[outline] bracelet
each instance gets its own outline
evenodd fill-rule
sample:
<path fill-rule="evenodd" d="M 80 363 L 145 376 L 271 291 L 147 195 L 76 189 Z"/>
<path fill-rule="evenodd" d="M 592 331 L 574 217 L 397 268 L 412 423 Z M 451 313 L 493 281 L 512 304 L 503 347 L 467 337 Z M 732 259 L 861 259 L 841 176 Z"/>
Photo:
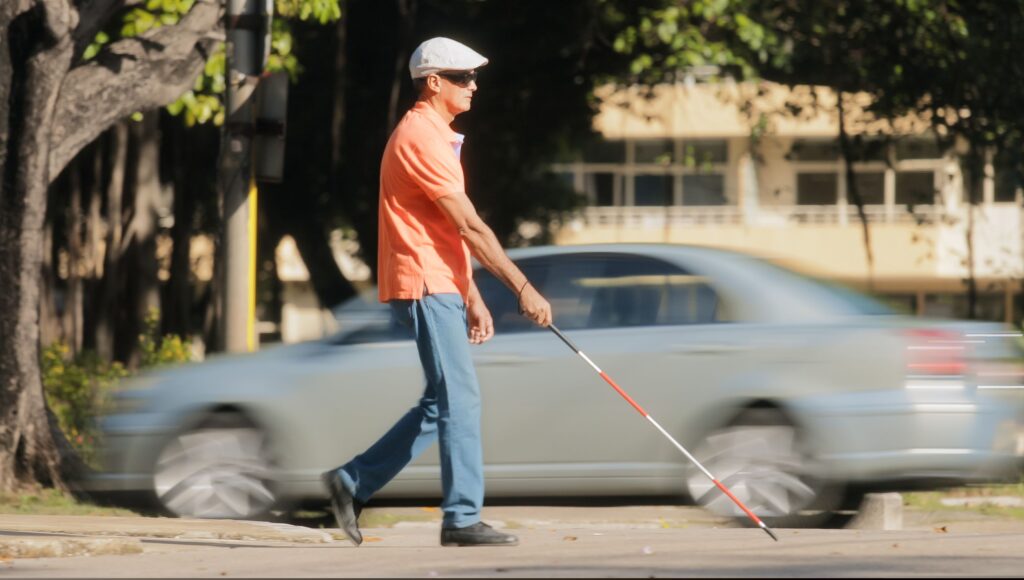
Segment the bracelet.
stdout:
<path fill-rule="evenodd" d="M 530 284 L 528 279 L 518 291 L 517 300 L 517 307 L 519 314 L 524 314 L 524 311 L 522 307 L 521 300 L 521 295 L 526 286 Z"/>

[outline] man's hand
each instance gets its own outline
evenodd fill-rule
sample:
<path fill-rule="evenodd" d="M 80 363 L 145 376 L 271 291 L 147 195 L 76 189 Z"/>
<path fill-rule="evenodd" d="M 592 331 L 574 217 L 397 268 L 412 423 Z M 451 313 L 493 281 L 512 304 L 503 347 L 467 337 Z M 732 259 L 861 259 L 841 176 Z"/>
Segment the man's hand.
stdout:
<path fill-rule="evenodd" d="M 494 333 L 493 319 L 487 307 L 481 299 L 471 300 L 467 306 L 467 316 L 469 328 L 468 335 L 471 344 L 481 344 L 493 337 Z"/>
<path fill-rule="evenodd" d="M 537 324 L 543 327 L 549 326 L 552 321 L 552 314 L 550 305 L 531 284 L 527 283 L 523 289 L 519 297 L 519 306 L 522 314 Z"/>

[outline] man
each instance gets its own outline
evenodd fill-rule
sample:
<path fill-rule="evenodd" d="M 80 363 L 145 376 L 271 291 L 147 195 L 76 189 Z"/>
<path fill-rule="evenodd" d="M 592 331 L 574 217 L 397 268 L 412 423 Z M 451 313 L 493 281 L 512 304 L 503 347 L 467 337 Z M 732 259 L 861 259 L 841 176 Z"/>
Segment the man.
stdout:
<path fill-rule="evenodd" d="M 492 231 L 479 217 L 466 192 L 460 157 L 463 138 L 449 127 L 455 116 L 469 110 L 476 88 L 476 70 L 489 61 L 465 45 L 446 38 L 433 38 L 422 43 L 410 57 L 410 72 L 419 95 L 416 103 L 397 125 L 385 149 L 381 164 L 378 267 L 379 300 L 390 303 L 395 320 L 412 328 L 427 382 L 423 398 L 369 449 L 341 467 L 323 474 L 338 524 L 357 546 L 363 541 L 356 520 L 368 499 L 435 440 L 439 440 L 443 498 L 442 546 L 517 545 L 517 537 L 496 531 L 480 520 L 484 488 L 480 428 L 480 397 L 469 345 L 484 343 L 493 336 L 493 320 L 472 278 L 470 254 L 518 295 L 522 314 L 543 327 L 552 323 L 551 307 L 504 252 Z"/>

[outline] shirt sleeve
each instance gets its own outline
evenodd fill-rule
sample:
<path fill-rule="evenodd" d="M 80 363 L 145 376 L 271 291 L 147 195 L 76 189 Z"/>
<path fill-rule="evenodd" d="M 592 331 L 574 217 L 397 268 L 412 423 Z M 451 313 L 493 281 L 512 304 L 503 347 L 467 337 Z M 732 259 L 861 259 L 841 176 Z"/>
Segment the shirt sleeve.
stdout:
<path fill-rule="evenodd" d="M 464 173 L 451 145 L 440 139 L 424 142 L 408 142 L 398 147 L 396 152 L 399 161 L 411 181 L 426 193 L 432 201 L 453 193 L 465 192 Z"/>

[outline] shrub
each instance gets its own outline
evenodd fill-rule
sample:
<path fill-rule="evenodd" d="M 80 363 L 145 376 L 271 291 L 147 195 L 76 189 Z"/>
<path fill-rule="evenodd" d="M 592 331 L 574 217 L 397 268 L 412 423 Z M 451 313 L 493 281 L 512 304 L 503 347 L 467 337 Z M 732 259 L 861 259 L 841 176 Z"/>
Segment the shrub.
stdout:
<path fill-rule="evenodd" d="M 138 336 L 141 353 L 140 368 L 146 368 L 170 364 L 176 364 L 191 361 L 191 344 L 189 340 L 184 340 L 175 334 L 159 335 L 159 310 L 151 309 L 144 321 L 144 332 Z"/>
<path fill-rule="evenodd" d="M 57 342 L 46 347 L 42 352 L 41 368 L 44 390 L 49 407 L 54 413 L 63 432 L 73 446 L 87 463 L 92 464 L 96 461 L 96 439 L 95 418 L 103 407 L 112 388 L 119 379 L 129 374 L 120 362 L 107 363 L 90 351 L 73 358 L 69 356 L 70 349 L 64 342 Z"/>
<path fill-rule="evenodd" d="M 44 390 L 50 409 L 54 412 L 60 427 L 71 444 L 88 464 L 96 466 L 98 445 L 96 419 L 104 410 L 110 394 L 119 380 L 131 374 L 122 363 L 115 361 L 109 364 L 92 351 L 85 351 L 74 357 L 70 357 L 70 348 L 62 341 L 43 348 L 41 366 Z M 154 308 L 144 320 L 144 331 L 139 337 L 140 369 L 191 361 L 191 343 L 173 334 L 159 336 L 159 312 Z"/>

